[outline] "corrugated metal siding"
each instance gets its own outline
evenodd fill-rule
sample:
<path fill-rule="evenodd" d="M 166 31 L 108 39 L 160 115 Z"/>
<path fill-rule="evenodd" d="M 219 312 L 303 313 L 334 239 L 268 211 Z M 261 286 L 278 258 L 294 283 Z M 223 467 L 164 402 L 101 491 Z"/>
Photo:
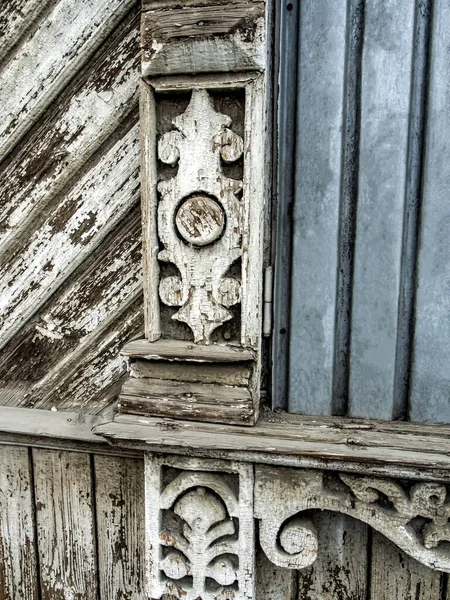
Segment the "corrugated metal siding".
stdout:
<path fill-rule="evenodd" d="M 352 0 L 343 3 L 304 1 L 285 3 L 282 8 L 281 71 L 292 68 L 293 56 L 297 56 L 297 103 L 286 110 L 285 99 L 292 91 L 280 79 L 280 133 L 287 124 L 296 131 L 295 140 L 279 135 L 281 153 L 295 155 L 294 201 L 290 210 L 288 186 L 293 174 L 289 162 L 279 162 L 279 215 L 292 214 L 293 242 L 290 263 L 283 235 L 278 235 L 277 248 L 282 247 L 283 262 L 278 261 L 278 282 L 285 282 L 284 294 L 291 298 L 289 349 L 283 339 L 285 304 L 276 303 L 274 406 L 286 407 L 292 412 L 322 415 L 336 414 L 370 418 L 450 421 L 450 313 L 449 308 L 450 244 L 448 188 L 450 157 L 449 89 L 450 5 L 448 0 L 406 3 Z M 292 45 L 282 48 L 294 25 L 286 26 L 297 12 L 298 50 Z M 289 356 L 288 370 L 281 370 L 276 359 L 282 347 Z"/>
<path fill-rule="evenodd" d="M 0 6 L 0 31 L 6 31 L 0 46 L 0 378 L 1 404 L 102 412 L 114 399 L 126 366 L 117 351 L 129 338 L 143 330 L 142 305 L 138 117 L 139 47 L 139 3 L 135 0 L 64 0 L 46 2 L 31 0 L 8 0 Z"/>

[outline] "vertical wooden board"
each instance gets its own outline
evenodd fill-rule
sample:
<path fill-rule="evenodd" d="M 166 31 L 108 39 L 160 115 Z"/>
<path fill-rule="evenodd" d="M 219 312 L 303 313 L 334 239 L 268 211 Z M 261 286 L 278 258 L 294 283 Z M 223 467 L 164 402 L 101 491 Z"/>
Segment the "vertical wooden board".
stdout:
<path fill-rule="evenodd" d="M 36 514 L 42 600 L 98 600 L 97 591 L 97 573 L 91 468 L 91 459 L 89 454 L 72 452 L 34 449 L 33 454 L 35 485 Z"/>
<path fill-rule="evenodd" d="M 414 343 L 410 395 L 410 419 L 414 421 L 425 421 L 450 422 L 450 406 L 449 402 L 450 388 L 450 263 L 449 256 L 450 222 L 449 185 L 450 173 L 450 64 L 448 59 L 450 50 L 450 5 L 448 0 L 437 0 L 433 5 L 430 77 L 426 133 L 421 224 L 419 243 Z"/>
<path fill-rule="evenodd" d="M 318 557 L 311 567 L 298 571 L 298 600 L 366 600 L 367 586 L 367 535 L 368 527 L 363 523 L 342 514 L 327 512 L 315 515 L 314 520 L 318 530 L 319 550 Z"/>
<path fill-rule="evenodd" d="M 371 600 L 441 600 L 441 579 L 443 575 L 424 566 L 408 556 L 386 538 L 377 532 L 373 532 L 370 597 Z"/>
<path fill-rule="evenodd" d="M 275 565 L 267 558 L 262 549 L 258 545 L 256 553 L 255 593 L 256 600 L 295 600 L 296 596 L 297 580 L 297 573 L 293 570 L 282 568 Z"/>
<path fill-rule="evenodd" d="M 36 555 L 32 492 L 32 485 L 29 458 L 29 452 L 27 448 L 4 445 L 0 447 L 0 600 L 38 600 Z"/>
<path fill-rule="evenodd" d="M 143 576 L 144 570 L 144 470 L 143 460 L 138 459 L 96 455 L 94 459 L 98 542 L 98 551 L 100 586 L 100 600 L 144 600 Z"/>
<path fill-rule="evenodd" d="M 300 3 L 299 60 L 298 83 L 296 188 L 295 192 L 291 312 L 289 411 L 326 415 L 331 413 L 334 347 L 338 232 L 341 170 L 343 96 L 344 88 L 346 21 L 346 2 L 340 2 L 308 0 Z"/>
<path fill-rule="evenodd" d="M 365 25 L 362 63 L 361 120 L 358 193 L 353 288 L 349 396 L 349 412 L 351 416 L 390 419 L 395 416 L 394 387 L 398 310 L 408 138 L 415 2 L 401 3 L 390 1 L 367 0 L 365 7 Z"/>

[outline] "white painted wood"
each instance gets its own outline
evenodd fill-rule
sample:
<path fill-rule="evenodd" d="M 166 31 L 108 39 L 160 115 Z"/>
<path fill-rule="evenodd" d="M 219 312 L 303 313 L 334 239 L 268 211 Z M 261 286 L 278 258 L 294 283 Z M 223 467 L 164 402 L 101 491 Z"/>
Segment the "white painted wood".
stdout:
<path fill-rule="evenodd" d="M 447 486 L 432 482 L 420 482 L 408 487 L 397 480 L 342 474 L 331 477 L 317 471 L 293 470 L 263 466 L 257 466 L 255 476 L 254 513 L 259 522 L 260 543 L 268 558 L 277 565 L 292 568 L 302 568 L 310 566 L 316 559 L 319 551 L 317 533 L 310 521 L 309 511 L 317 509 L 335 511 L 355 518 L 369 525 L 392 541 L 402 550 L 429 568 L 450 573 L 450 556 L 444 543 L 450 538 L 450 504 L 446 502 Z M 409 525 L 413 519 L 417 519 L 415 528 Z M 387 510 L 385 504 L 386 498 L 391 508 Z M 308 510 L 307 516 L 301 514 Z"/>
<path fill-rule="evenodd" d="M 59 101 L 58 113 L 50 123 L 46 123 L 22 145 L 19 152 L 0 174 L 0 218 L 2 225 L 0 237 L 3 252 L 7 251 L 6 243 L 11 242 L 33 218 L 38 219 L 48 204 L 92 154 L 109 138 L 118 125 L 137 106 L 139 53 L 137 23 L 134 19 L 125 29 L 115 44 L 99 62 L 87 66 L 91 69 L 80 88 L 75 88 L 69 98 Z M 32 177 L 28 173 L 38 173 L 39 177 Z"/>
<path fill-rule="evenodd" d="M 297 600 L 297 584 L 296 586 L 297 573 L 294 571 L 278 567 L 271 563 L 261 549 L 257 546 L 256 553 L 255 592 L 255 599 L 260 600 Z"/>
<path fill-rule="evenodd" d="M 136 459 L 94 455 L 98 556 L 99 564 L 100 596 L 101 600 L 143 600 L 147 597 L 144 591 L 144 468 L 143 459 Z"/>
<path fill-rule="evenodd" d="M 233 162 L 239 159 L 244 145 L 238 135 L 230 130 L 231 118 L 216 112 L 211 98 L 206 90 L 193 90 L 189 106 L 183 114 L 175 118 L 173 122 L 176 129 L 165 134 L 158 142 L 158 156 L 161 161 L 172 166 L 178 165 L 178 171 L 173 178 L 159 182 L 158 189 L 161 195 L 158 205 L 158 234 L 164 248 L 158 255 L 159 260 L 175 264 L 179 271 L 180 278 L 172 277 L 172 284 L 177 284 L 179 288 L 177 305 L 182 308 L 171 318 L 187 323 L 193 333 L 195 342 L 209 343 L 211 333 L 226 321 L 232 318 L 231 313 L 219 302 L 221 298 L 219 287 L 229 266 L 241 256 L 242 217 L 242 207 L 237 195 L 242 190 L 242 182 L 224 176 L 221 166 L 221 158 L 227 162 Z M 162 301 L 167 300 L 168 293 L 161 295 L 161 287 L 159 291 Z M 152 204 L 156 209 L 156 198 Z"/>
<path fill-rule="evenodd" d="M 236 600 L 253 599 L 254 555 L 254 532 L 252 502 L 253 490 L 253 468 L 249 465 L 211 460 L 158 458 L 147 453 L 145 467 L 147 578 L 149 587 L 147 591 L 153 598 L 160 598 L 167 594 L 194 600 L 200 597 L 205 600 L 213 600 L 219 596 L 225 598 L 231 593 Z M 178 471 L 166 471 L 166 466 L 175 467 Z M 216 582 L 213 587 L 207 578 Z"/>
<path fill-rule="evenodd" d="M 70 0 L 62 0 L 55 4 L 30 37 L 24 40 L 19 53 L 15 53 L 4 67 L 0 77 L 0 157 L 4 157 L 19 140 L 23 134 L 63 88 L 87 58 L 119 22 L 133 5 L 133 0 L 81 0 L 75 3 Z"/>
<path fill-rule="evenodd" d="M 370 600 L 441 600 L 441 582 L 443 575 L 424 566 L 404 553 L 378 532 L 374 532 L 373 537 L 371 557 L 371 573 Z"/>
<path fill-rule="evenodd" d="M 139 186 L 138 146 L 137 141 L 138 127 L 134 126 L 103 155 L 97 164 L 77 181 L 56 209 L 35 232 L 17 255 L 9 258 L 1 271 L 0 306 L 3 314 L 0 323 L 1 346 L 5 344 L 22 325 L 51 294 L 115 226 L 137 197 Z"/>
<path fill-rule="evenodd" d="M 38 600 L 38 580 L 35 541 L 35 531 L 33 515 L 33 494 L 28 449 L 14 446 L 0 446 L 0 598 L 7 600 Z"/>
<path fill-rule="evenodd" d="M 95 534 L 93 508 L 93 490 L 91 478 L 91 465 L 89 455 L 75 452 L 58 452 L 34 449 L 33 456 L 35 483 L 36 515 L 42 599 L 48 600 L 55 597 L 82 600 L 99 600 L 97 594 L 97 568 L 95 546 Z"/>

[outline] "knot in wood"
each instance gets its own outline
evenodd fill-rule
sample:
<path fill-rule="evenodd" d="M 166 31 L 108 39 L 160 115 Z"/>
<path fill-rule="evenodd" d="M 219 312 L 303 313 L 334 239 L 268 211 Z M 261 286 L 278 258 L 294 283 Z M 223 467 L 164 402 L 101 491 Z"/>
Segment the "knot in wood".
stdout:
<path fill-rule="evenodd" d="M 220 203 L 211 197 L 204 194 L 196 194 L 185 200 L 178 209 L 175 220 L 178 231 L 182 238 L 189 243 L 198 246 L 205 246 L 215 241 L 222 235 L 225 225 L 225 213 Z"/>

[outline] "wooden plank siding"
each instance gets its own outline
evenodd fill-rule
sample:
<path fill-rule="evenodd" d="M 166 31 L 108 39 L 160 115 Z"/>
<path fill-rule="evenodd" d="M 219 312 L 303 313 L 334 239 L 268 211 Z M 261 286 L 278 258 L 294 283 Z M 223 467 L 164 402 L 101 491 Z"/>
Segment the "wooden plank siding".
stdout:
<path fill-rule="evenodd" d="M 0 61 L 0 122 L 3 129 L 0 174 L 0 405 L 82 410 L 86 413 L 100 413 L 116 398 L 126 367 L 118 349 L 143 330 L 142 297 L 138 101 L 139 71 L 139 3 L 134 0 L 83 0 L 82 4 L 66 0 L 36 3 L 31 0 L 8 0 L 0 9 L 0 27 L 8 31 Z"/>
<path fill-rule="evenodd" d="M 85 600 L 144 600 L 143 582 L 144 562 L 144 517 L 143 460 L 141 456 L 129 457 L 77 451 L 74 441 L 71 449 L 61 451 L 0 444 L 0 600 Z M 407 556 L 378 533 L 372 531 L 365 525 L 348 517 L 326 512 L 315 512 L 313 517 L 318 530 L 320 553 L 313 566 L 297 572 L 273 566 L 259 548 L 256 563 L 256 599 L 261 600 L 440 600 L 450 596 L 446 575 L 428 569 Z"/>

